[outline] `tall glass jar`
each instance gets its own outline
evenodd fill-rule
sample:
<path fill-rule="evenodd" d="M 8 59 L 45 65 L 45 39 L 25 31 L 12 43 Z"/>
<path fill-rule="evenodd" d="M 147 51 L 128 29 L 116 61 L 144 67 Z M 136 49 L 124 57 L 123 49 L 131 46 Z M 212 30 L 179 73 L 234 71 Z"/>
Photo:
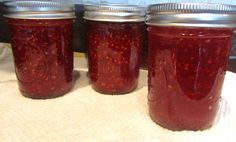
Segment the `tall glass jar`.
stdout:
<path fill-rule="evenodd" d="M 149 110 L 152 120 L 166 128 L 174 130 L 200 130 L 208 128 L 212 125 L 216 116 L 220 101 L 222 87 L 227 66 L 227 62 L 231 47 L 233 35 L 233 29 L 236 25 L 236 14 L 234 14 L 235 6 L 214 4 L 182 3 L 169 3 L 153 5 L 149 6 L 147 22 L 148 28 L 149 57 L 148 70 L 148 98 Z"/>
<path fill-rule="evenodd" d="M 145 22 L 144 24 L 145 16 L 145 9 L 140 7 L 135 6 L 123 5 L 104 5 L 100 6 L 87 6 L 85 12 L 84 19 L 86 19 L 88 49 L 89 76 L 90 81 L 94 89 L 99 92 L 106 94 L 122 94 L 127 93 L 135 89 L 137 85 L 138 81 L 140 61 L 140 56 L 142 49 L 144 45 L 145 34 Z"/>
<path fill-rule="evenodd" d="M 15 70 L 18 81 L 20 91 L 26 96 L 32 98 L 50 98 L 62 95 L 69 91 L 71 89 L 72 85 L 73 57 L 72 45 L 74 9 L 73 6 L 55 2 L 44 1 L 14 1 L 6 3 L 7 11 L 6 17 L 9 27 L 11 35 L 11 42 L 14 58 L 15 66 Z"/>

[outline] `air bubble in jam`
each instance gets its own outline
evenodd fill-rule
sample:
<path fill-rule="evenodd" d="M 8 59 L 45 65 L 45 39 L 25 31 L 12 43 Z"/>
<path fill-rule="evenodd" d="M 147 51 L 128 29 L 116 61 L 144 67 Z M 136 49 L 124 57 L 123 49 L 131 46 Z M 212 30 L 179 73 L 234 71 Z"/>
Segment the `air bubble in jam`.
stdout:
<path fill-rule="evenodd" d="M 148 98 L 150 115 L 153 120 L 162 126 L 174 130 L 200 130 L 208 128 L 212 125 L 216 116 L 219 105 L 219 101 L 221 96 L 221 91 L 226 71 L 228 57 L 230 51 L 233 32 L 232 28 L 223 28 L 177 27 L 167 27 L 149 26 L 148 30 L 149 54 L 149 62 L 148 69 L 149 67 L 148 80 Z"/>
<path fill-rule="evenodd" d="M 135 89 L 137 85 L 138 81 L 140 61 L 140 57 L 141 51 L 144 45 L 144 38 L 145 26 L 144 22 L 121 23 L 109 22 L 87 21 L 87 33 L 89 52 L 88 50 L 89 69 L 89 73 L 90 81 L 94 89 L 99 92 L 107 94 L 120 94 L 127 93 Z"/>
<path fill-rule="evenodd" d="M 72 46 L 72 35 L 73 19 L 48 20 L 44 19 L 43 20 L 31 19 L 33 20 L 25 19 L 15 19 L 9 18 L 8 22 L 11 34 L 11 41 L 15 64 L 15 68 L 20 90 L 26 96 L 32 98 L 50 98 L 62 95 L 70 90 L 72 86 L 73 55 Z"/>

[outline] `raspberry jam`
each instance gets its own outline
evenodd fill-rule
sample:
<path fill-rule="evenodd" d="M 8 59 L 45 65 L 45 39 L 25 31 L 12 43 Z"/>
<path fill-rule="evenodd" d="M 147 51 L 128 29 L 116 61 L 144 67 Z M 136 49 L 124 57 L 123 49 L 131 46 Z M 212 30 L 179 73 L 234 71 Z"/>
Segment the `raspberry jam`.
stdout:
<path fill-rule="evenodd" d="M 88 51 L 89 71 L 89 75 L 92 86 L 96 91 L 107 94 L 120 94 L 127 93 L 135 89 L 137 85 L 138 81 L 140 61 L 140 54 L 144 44 L 144 36 L 145 26 L 144 22 L 110 22 L 88 21 L 87 19 L 86 25 L 87 23 L 88 45 L 89 49 Z"/>
<path fill-rule="evenodd" d="M 233 30 L 230 28 L 224 28 L 184 27 L 169 27 L 149 26 L 148 30 L 149 54 L 149 62 L 148 67 L 149 71 L 148 76 L 148 98 L 150 117 L 157 123 L 166 128 L 174 130 L 201 130 L 210 127 L 213 123 L 216 116 L 219 105 L 221 91 L 227 65 L 227 61 L 231 47 Z"/>
<path fill-rule="evenodd" d="M 20 91 L 26 96 L 32 98 L 50 98 L 62 95 L 70 90 L 72 86 L 73 55 L 72 48 L 72 31 L 73 19 L 68 19 L 48 20 L 44 19 L 40 20 L 34 19 L 17 19 L 9 18 L 8 22 L 11 34 L 11 41 L 13 52 L 15 64 L 15 69 L 18 80 L 19 86 Z"/>

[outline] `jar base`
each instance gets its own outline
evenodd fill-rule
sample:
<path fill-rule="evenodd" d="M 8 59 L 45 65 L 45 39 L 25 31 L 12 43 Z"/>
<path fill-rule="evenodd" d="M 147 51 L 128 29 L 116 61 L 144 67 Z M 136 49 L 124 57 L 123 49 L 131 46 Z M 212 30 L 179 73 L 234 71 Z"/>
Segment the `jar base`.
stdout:
<path fill-rule="evenodd" d="M 95 86 L 92 85 L 93 90 L 94 90 L 99 93 L 106 95 L 124 95 L 129 93 L 133 91 L 137 88 L 137 84 L 134 85 L 134 86 L 127 90 L 123 91 L 121 91 L 117 92 L 119 91 L 114 92 L 116 91 L 111 92 L 109 91 L 105 91 L 95 87 Z"/>
<path fill-rule="evenodd" d="M 162 122 L 161 122 L 156 119 L 155 118 L 150 111 L 149 109 L 149 115 L 152 121 L 158 125 L 166 129 L 173 131 L 202 131 L 208 129 L 209 129 L 213 126 L 212 122 L 211 124 L 209 124 L 202 126 L 197 127 L 187 126 L 183 126 L 182 124 L 182 126 L 175 124 L 171 123 L 173 124 L 169 124 Z"/>
<path fill-rule="evenodd" d="M 70 87 L 70 88 L 60 93 L 55 93 L 48 95 L 38 95 L 24 92 L 20 90 L 21 94 L 25 97 L 33 99 L 51 99 L 64 96 L 65 95 L 72 90 L 72 87 Z"/>

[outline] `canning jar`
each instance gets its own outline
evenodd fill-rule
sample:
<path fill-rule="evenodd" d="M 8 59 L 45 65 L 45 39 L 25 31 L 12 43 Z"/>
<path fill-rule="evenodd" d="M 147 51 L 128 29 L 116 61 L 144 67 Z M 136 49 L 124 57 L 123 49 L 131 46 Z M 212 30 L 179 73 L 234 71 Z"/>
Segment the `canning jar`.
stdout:
<path fill-rule="evenodd" d="M 145 22 L 144 24 L 145 16 L 145 9 L 141 7 L 126 5 L 102 5 L 98 6 L 89 6 L 85 7 L 85 12 L 84 19 L 86 20 L 87 34 L 88 52 L 89 74 L 90 81 L 93 88 L 97 91 L 101 93 L 108 94 L 122 94 L 127 93 L 135 89 L 137 85 L 138 81 L 139 74 L 140 58 L 141 51 L 144 45 L 145 31 Z"/>
<path fill-rule="evenodd" d="M 226 72 L 228 56 L 230 52 L 233 35 L 233 29 L 236 25 L 236 21 L 235 6 L 228 5 L 196 3 L 169 3 L 163 4 L 152 5 L 148 7 L 148 14 L 147 18 L 148 32 L 149 55 L 148 64 L 148 96 L 149 112 L 153 121 L 166 128 L 174 130 L 202 130 L 212 126 L 216 117 L 220 102 L 222 86 Z"/>
<path fill-rule="evenodd" d="M 72 44 L 72 30 L 74 14 L 74 9 L 72 5 L 70 5 L 54 2 L 44 1 L 14 1 L 5 3 L 7 10 L 6 19 L 9 26 L 11 37 L 11 42 L 14 59 L 16 76 L 18 80 L 19 88 L 23 95 L 32 98 L 50 98 L 62 95 L 69 91 L 71 89 L 72 85 L 73 57 Z"/>

